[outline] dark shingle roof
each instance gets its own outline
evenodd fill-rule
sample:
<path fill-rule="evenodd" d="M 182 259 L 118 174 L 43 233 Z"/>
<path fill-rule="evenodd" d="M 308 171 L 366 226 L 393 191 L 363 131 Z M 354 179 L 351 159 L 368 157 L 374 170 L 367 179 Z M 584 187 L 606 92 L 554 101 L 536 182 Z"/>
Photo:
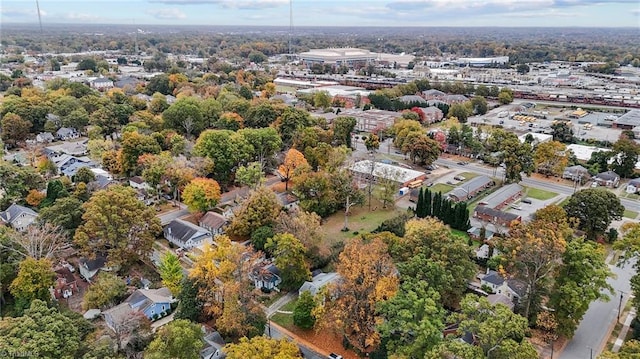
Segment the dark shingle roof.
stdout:
<path fill-rule="evenodd" d="M 619 175 L 612 171 L 607 171 L 597 174 L 595 177 L 606 181 L 619 179 L 620 177 Z"/>
<path fill-rule="evenodd" d="M 99 256 L 98 255 L 95 259 L 81 258 L 79 259 L 80 264 L 86 266 L 87 270 L 92 271 L 103 268 L 105 266 L 106 262 L 106 258 Z"/>
<path fill-rule="evenodd" d="M 513 183 L 503 187 L 499 189 L 481 201 L 486 204 L 486 206 L 491 208 L 495 208 L 499 206 L 504 203 L 504 202 L 518 193 L 520 193 L 523 191 L 523 187 L 517 184 Z"/>
<path fill-rule="evenodd" d="M 165 233 L 170 234 L 174 240 L 185 243 L 190 239 L 197 238 L 210 235 L 210 234 L 207 230 L 203 228 L 186 221 L 179 219 L 175 219 L 170 222 L 165 229 Z"/>
<path fill-rule="evenodd" d="M 209 211 L 201 218 L 199 222 L 201 226 L 206 227 L 212 229 L 218 229 L 222 227 L 226 222 L 225 217 L 215 212 Z"/>
<path fill-rule="evenodd" d="M 483 277 L 482 278 L 483 281 L 493 284 L 498 286 L 503 284 L 505 280 L 498 272 L 491 270 L 490 272 Z"/>

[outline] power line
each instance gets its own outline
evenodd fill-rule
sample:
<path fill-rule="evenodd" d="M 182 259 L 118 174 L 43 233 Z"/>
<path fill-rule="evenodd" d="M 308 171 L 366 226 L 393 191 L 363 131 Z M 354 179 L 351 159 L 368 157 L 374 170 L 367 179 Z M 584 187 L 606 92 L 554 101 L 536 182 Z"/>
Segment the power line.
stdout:
<path fill-rule="evenodd" d="M 43 29 L 42 25 L 41 14 L 39 6 L 39 2 L 40 1 L 36 0 L 37 12 L 39 23 L 41 33 L 43 33 Z"/>

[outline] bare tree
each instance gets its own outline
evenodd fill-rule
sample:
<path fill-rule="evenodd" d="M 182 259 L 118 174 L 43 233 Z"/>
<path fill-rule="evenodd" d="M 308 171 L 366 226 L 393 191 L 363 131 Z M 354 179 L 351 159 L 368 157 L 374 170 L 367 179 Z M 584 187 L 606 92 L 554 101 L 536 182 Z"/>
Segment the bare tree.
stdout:
<path fill-rule="evenodd" d="M 15 252 L 24 257 L 31 257 L 35 259 L 41 259 L 45 258 L 49 259 L 54 258 L 69 244 L 66 234 L 61 227 L 53 225 L 49 223 L 45 223 L 41 225 L 35 225 L 29 226 L 25 232 L 14 232 L 9 235 L 9 245 L 0 244 L 0 246 Z"/>
<path fill-rule="evenodd" d="M 118 351 L 122 351 L 130 339 L 130 336 L 134 334 L 140 335 L 144 335 L 150 332 L 151 329 L 149 320 L 142 312 L 134 311 L 128 315 L 118 316 L 114 318 L 111 324 L 114 334 L 114 338 L 116 342 Z"/>

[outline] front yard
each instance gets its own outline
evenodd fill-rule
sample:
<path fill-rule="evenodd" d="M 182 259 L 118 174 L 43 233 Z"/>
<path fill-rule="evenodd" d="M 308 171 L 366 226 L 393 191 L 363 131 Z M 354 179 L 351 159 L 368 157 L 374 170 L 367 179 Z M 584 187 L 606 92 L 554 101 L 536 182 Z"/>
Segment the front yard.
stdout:
<path fill-rule="evenodd" d="M 447 184 L 441 183 L 437 183 L 430 187 L 429 188 L 432 193 L 436 193 L 439 192 L 443 194 L 450 192 L 452 189 L 453 191 L 454 186 Z"/>
<path fill-rule="evenodd" d="M 554 192 L 544 190 L 536 188 L 534 188 L 528 187 L 530 188 L 526 188 L 525 192 L 526 196 L 534 199 L 541 200 L 547 200 L 556 197 L 558 194 Z"/>

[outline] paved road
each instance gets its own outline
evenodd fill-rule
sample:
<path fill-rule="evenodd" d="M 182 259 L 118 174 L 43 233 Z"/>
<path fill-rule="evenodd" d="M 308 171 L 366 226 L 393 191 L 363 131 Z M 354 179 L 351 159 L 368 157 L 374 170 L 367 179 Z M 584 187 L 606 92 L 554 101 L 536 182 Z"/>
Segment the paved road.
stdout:
<path fill-rule="evenodd" d="M 300 349 L 305 359 L 326 359 L 326 356 L 325 356 L 310 349 L 303 345 L 296 343 Z M 275 339 L 286 338 L 291 339 L 290 337 L 279 331 L 277 327 L 273 326 L 268 323 L 265 329 L 265 334 L 270 337 Z"/>
<path fill-rule="evenodd" d="M 189 212 L 185 205 L 183 203 L 179 203 L 179 209 L 174 210 L 170 212 L 159 214 L 158 217 L 160 220 L 163 227 L 173 220 L 184 216 L 188 214 Z"/>
<path fill-rule="evenodd" d="M 632 263 L 630 263 L 622 268 L 610 266 L 617 278 L 610 278 L 608 282 L 614 289 L 615 293 L 609 302 L 598 301 L 591 303 L 573 338 L 568 344 L 559 356 L 560 359 L 583 359 L 592 357 L 595 358 L 599 355 L 605 344 L 609 334 L 609 330 L 617 319 L 618 312 L 618 308 L 620 301 L 620 291 L 624 292 L 623 305 L 629 299 L 630 287 L 630 279 L 634 272 Z"/>

